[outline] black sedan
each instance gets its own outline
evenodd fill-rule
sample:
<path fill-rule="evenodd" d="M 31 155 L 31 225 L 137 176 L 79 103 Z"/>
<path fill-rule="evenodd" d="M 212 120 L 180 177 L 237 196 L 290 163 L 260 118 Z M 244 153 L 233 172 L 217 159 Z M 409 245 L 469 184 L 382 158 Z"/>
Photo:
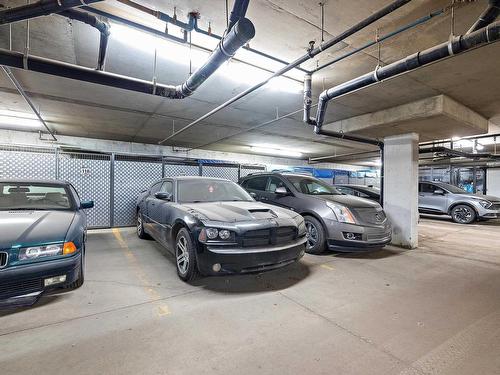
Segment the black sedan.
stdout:
<path fill-rule="evenodd" d="M 377 187 L 363 185 L 335 184 L 334 187 L 341 192 L 345 194 L 372 200 L 378 202 L 380 201 L 380 189 L 376 188 Z"/>
<path fill-rule="evenodd" d="M 152 237 L 174 253 L 179 277 L 185 281 L 193 280 L 199 273 L 204 275 L 237 274 L 265 271 L 285 266 L 299 260 L 305 253 L 306 231 L 303 218 L 293 211 L 257 202 L 241 187 L 229 180 L 199 177 L 177 177 L 164 179 L 157 182 L 139 196 L 137 206 L 137 233 L 140 238 Z"/>
<path fill-rule="evenodd" d="M 72 185 L 66 182 L 55 181 L 22 181 L 0 180 L 0 305 L 34 303 L 43 292 L 57 288 L 75 288 L 81 286 L 84 280 L 84 265 L 86 230 L 86 216 L 82 209 L 93 207 L 93 201 L 81 202 L 76 191 Z"/>

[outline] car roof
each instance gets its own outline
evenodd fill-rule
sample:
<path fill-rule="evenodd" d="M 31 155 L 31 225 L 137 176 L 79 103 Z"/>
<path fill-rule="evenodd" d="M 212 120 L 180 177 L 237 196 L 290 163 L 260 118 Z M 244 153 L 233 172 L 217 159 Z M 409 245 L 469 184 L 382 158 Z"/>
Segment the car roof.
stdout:
<path fill-rule="evenodd" d="M 185 180 L 201 180 L 199 181 L 208 180 L 213 180 L 226 181 L 230 181 L 229 179 L 219 178 L 214 177 L 196 176 L 176 176 L 172 177 L 166 177 L 161 180 L 161 181 L 166 180 L 174 180 L 178 181 Z"/>
<path fill-rule="evenodd" d="M 0 179 L 1 184 L 9 183 L 30 184 L 28 183 L 37 184 L 46 184 L 64 186 L 70 185 L 70 182 L 62 180 L 39 179 Z"/>
<path fill-rule="evenodd" d="M 262 172 L 257 172 L 253 173 L 241 178 L 247 178 L 262 175 L 272 175 L 291 176 L 302 177 L 306 177 L 317 178 L 307 173 L 289 172 L 268 171 L 264 171 Z"/>

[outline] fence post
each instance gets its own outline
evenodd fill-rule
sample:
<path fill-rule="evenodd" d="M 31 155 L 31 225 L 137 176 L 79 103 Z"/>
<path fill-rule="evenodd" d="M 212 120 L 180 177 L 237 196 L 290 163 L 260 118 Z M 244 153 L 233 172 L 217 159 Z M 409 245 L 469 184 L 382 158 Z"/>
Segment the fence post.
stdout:
<path fill-rule="evenodd" d="M 59 147 L 56 147 L 55 150 L 55 178 L 57 181 L 60 177 L 59 164 L 59 156 L 60 158 L 59 151 Z"/>
<path fill-rule="evenodd" d="M 114 153 L 111 153 L 110 158 L 110 227 L 114 227 L 114 185 L 115 155 Z"/>
<path fill-rule="evenodd" d="M 199 166 L 199 176 L 203 176 L 203 163 L 200 159 L 198 162 Z"/>

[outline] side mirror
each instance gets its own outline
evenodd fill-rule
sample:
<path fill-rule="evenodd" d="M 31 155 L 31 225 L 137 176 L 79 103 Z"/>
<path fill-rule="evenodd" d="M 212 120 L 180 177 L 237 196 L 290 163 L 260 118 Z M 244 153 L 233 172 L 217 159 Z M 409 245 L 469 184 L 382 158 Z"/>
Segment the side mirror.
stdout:
<path fill-rule="evenodd" d="M 90 200 L 86 201 L 81 201 L 80 205 L 80 209 L 89 209 L 94 207 L 94 201 Z"/>
<path fill-rule="evenodd" d="M 440 189 L 436 189 L 433 194 L 436 195 L 445 195 L 445 194 L 444 190 Z"/>
<path fill-rule="evenodd" d="M 275 190 L 275 194 L 280 195 L 288 195 L 288 192 L 286 188 L 282 186 L 281 187 L 277 187 Z"/>
<path fill-rule="evenodd" d="M 257 199 L 257 194 L 254 192 L 249 192 L 250 196 L 255 199 Z"/>
<path fill-rule="evenodd" d="M 156 194 L 155 192 L 155 197 L 158 199 L 167 201 L 171 201 L 172 199 L 172 194 L 165 192 L 157 192 Z"/>

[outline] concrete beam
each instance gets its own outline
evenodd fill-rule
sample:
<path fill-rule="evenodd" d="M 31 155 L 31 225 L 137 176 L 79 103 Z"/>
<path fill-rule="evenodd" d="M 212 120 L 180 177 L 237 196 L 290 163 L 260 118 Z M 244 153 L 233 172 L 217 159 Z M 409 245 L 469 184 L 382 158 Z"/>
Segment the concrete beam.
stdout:
<path fill-rule="evenodd" d="M 462 136 L 486 133 L 488 129 L 488 120 L 471 109 L 444 95 L 438 95 L 413 102 L 331 123 L 324 126 L 324 129 L 380 137 L 414 132 L 419 133 L 421 141 L 425 141 L 450 138 L 456 136 Z"/>
<path fill-rule="evenodd" d="M 418 247 L 418 229 L 417 227 L 419 215 L 418 210 L 418 159 L 419 155 L 418 150 L 419 136 L 415 133 L 386 137 L 384 149 L 384 209 L 393 226 L 393 238 L 392 242 L 394 245 L 412 249 Z"/>

